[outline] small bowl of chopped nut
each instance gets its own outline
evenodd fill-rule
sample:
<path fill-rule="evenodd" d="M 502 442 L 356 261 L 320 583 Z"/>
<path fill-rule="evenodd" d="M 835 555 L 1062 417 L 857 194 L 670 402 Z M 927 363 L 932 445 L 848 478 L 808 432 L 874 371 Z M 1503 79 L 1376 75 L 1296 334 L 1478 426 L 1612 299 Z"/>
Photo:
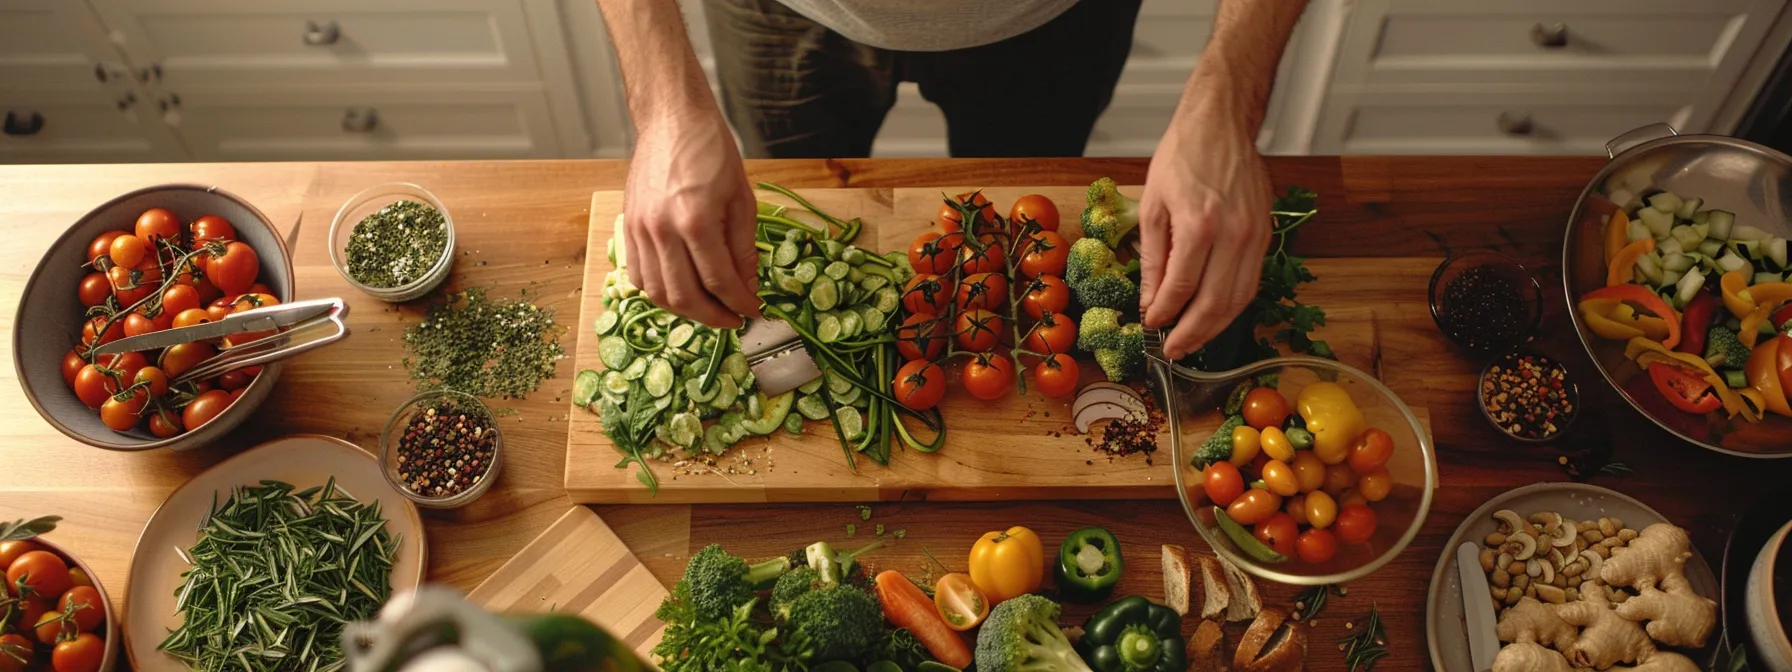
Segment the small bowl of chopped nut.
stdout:
<path fill-rule="evenodd" d="M 1579 414 L 1580 402 L 1577 386 L 1560 363 L 1540 354 L 1521 350 L 1501 355 L 1485 366 L 1477 386 L 1477 402 L 1485 418 L 1500 432 L 1513 439 L 1528 443 L 1545 443 L 1560 437 Z"/>
<path fill-rule="evenodd" d="M 420 507 L 446 509 L 466 506 L 484 494 L 496 480 L 502 464 L 502 438 L 494 416 L 478 398 L 454 390 L 440 389 L 421 393 L 404 402 L 390 419 L 381 437 L 381 465 L 387 480 L 402 494 Z"/>
<path fill-rule="evenodd" d="M 330 258 L 338 273 L 354 287 L 381 300 L 394 303 L 414 300 L 434 290 L 448 276 L 452 266 L 455 235 L 452 219 L 446 207 L 429 191 L 418 185 L 406 183 L 388 183 L 371 187 L 351 197 L 334 216 L 330 231 Z"/>

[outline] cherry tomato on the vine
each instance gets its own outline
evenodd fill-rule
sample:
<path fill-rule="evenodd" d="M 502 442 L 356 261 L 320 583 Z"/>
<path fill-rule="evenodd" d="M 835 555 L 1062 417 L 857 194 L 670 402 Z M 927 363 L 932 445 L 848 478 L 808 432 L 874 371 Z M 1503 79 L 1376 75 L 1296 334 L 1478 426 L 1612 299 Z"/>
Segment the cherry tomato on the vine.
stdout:
<path fill-rule="evenodd" d="M 1017 198 L 1011 208 L 1009 217 L 1015 227 L 1023 227 L 1028 220 L 1036 223 L 1042 231 L 1057 231 L 1059 227 L 1059 212 L 1054 202 L 1040 194 L 1028 194 Z"/>
<path fill-rule="evenodd" d="M 103 271 L 113 263 L 109 258 L 112 242 L 121 235 L 125 233 L 121 231 L 106 231 L 96 236 L 90 243 L 88 250 L 88 263 L 93 264 L 96 270 Z"/>
<path fill-rule="evenodd" d="M 102 303 L 113 294 L 112 284 L 107 274 L 100 272 L 92 272 L 83 277 L 78 288 L 78 297 L 84 307 L 92 307 Z"/>
<path fill-rule="evenodd" d="M 77 349 L 72 348 L 65 355 L 61 364 L 61 372 L 66 383 L 73 389 L 78 374 L 88 363 L 80 354 Z"/>
<path fill-rule="evenodd" d="M 18 659 L 8 655 L 0 654 L 0 672 L 23 672 L 27 663 L 33 659 L 34 645 L 32 641 L 17 633 L 0 634 L 0 646 L 19 655 Z"/>
<path fill-rule="evenodd" d="M 959 267 L 964 276 L 968 276 L 983 273 L 1001 273 L 1004 269 L 1004 251 L 1000 240 L 992 235 L 986 234 L 978 237 L 976 247 L 967 241 L 961 249 Z"/>
<path fill-rule="evenodd" d="M 1005 312 L 1008 300 L 1008 282 L 1006 277 L 999 273 L 979 273 L 965 277 L 959 284 L 956 293 L 956 304 L 960 312 L 976 309 Z"/>
<path fill-rule="evenodd" d="M 194 366 L 216 355 L 217 351 L 212 345 L 202 342 L 189 342 L 171 346 L 164 351 L 160 358 L 159 365 L 163 372 L 172 377 L 177 377 Z"/>
<path fill-rule="evenodd" d="M 218 381 L 219 388 L 224 390 L 233 392 L 247 387 L 249 383 L 253 381 L 253 376 L 240 370 L 232 370 L 219 376 Z"/>
<path fill-rule="evenodd" d="M 1023 252 L 1018 269 L 1025 277 L 1032 278 L 1043 275 L 1062 276 L 1065 272 L 1070 245 L 1060 234 L 1050 231 L 1045 231 L 1034 234 L 1020 246 Z"/>
<path fill-rule="evenodd" d="M 914 360 L 908 362 L 898 370 L 893 381 L 893 395 L 898 402 L 913 410 L 924 410 L 935 407 L 942 399 L 946 388 L 946 372 L 937 365 L 925 360 Z"/>
<path fill-rule="evenodd" d="M 1025 313 L 1034 320 L 1042 319 L 1047 313 L 1063 313 L 1070 305 L 1070 292 L 1068 286 L 1060 277 L 1046 275 L 1033 278 L 1027 286 L 1021 300 L 1021 305 Z"/>
<path fill-rule="evenodd" d="M 131 380 L 132 384 L 145 384 L 150 395 L 154 397 L 160 397 L 168 392 L 170 381 L 166 373 L 156 366 L 144 366 L 139 368 Z"/>
<path fill-rule="evenodd" d="M 938 223 L 942 229 L 948 232 L 962 231 L 962 215 L 959 206 L 968 206 L 977 208 L 977 217 L 984 224 L 994 223 L 996 214 L 994 207 L 981 191 L 960 194 L 949 201 L 942 202 L 939 212 Z"/>
<path fill-rule="evenodd" d="M 178 328 L 215 321 L 207 310 L 199 308 L 190 308 L 182 311 L 174 316 L 172 326 Z"/>
<path fill-rule="evenodd" d="M 90 632 L 103 622 L 105 617 L 104 609 L 99 592 L 91 586 L 76 586 L 63 593 L 57 604 L 57 610 L 71 615 L 80 632 Z"/>
<path fill-rule="evenodd" d="M 135 427 L 141 419 L 142 412 L 148 401 L 149 394 L 144 389 L 131 389 L 108 397 L 100 406 L 100 418 L 105 425 L 116 431 L 127 431 Z"/>
<path fill-rule="evenodd" d="M 103 315 L 97 315 L 83 323 L 82 337 L 81 341 L 83 345 L 92 345 L 96 343 L 102 344 L 114 341 L 124 336 L 122 320 L 111 321 L 108 326 L 109 318 Z"/>
<path fill-rule="evenodd" d="M 52 665 L 55 672 L 98 672 L 104 657 L 105 645 L 103 639 L 92 633 L 83 633 L 67 641 L 63 641 L 56 644 L 52 654 Z"/>
<path fill-rule="evenodd" d="M 154 332 L 160 330 L 161 326 L 156 323 L 156 321 L 137 312 L 132 312 L 123 318 L 123 329 L 125 336 L 132 337 Z"/>
<path fill-rule="evenodd" d="M 1076 360 L 1065 353 L 1051 354 L 1032 368 L 1036 387 L 1042 395 L 1051 398 L 1067 396 L 1075 392 L 1080 376 L 1080 370 Z"/>
<path fill-rule="evenodd" d="M 994 313 L 986 310 L 971 310 L 960 314 L 955 326 L 956 340 L 961 349 L 972 352 L 980 353 L 992 351 L 999 342 L 1002 331 L 1005 327 L 1005 323 L 1001 317 Z"/>
<path fill-rule="evenodd" d="M 1025 338 L 1025 348 L 1040 353 L 1069 353 L 1074 345 L 1077 337 L 1077 325 L 1064 313 L 1051 313 L 1034 325 Z"/>
<path fill-rule="evenodd" d="M 115 264 L 125 267 L 134 267 L 148 255 L 149 250 L 144 240 L 132 234 L 122 233 L 113 239 L 109 251 L 109 256 Z"/>
<path fill-rule="evenodd" d="M 942 275 L 950 272 L 958 260 L 959 250 L 963 243 L 963 234 L 956 232 L 944 234 L 929 231 L 921 234 L 912 242 L 908 250 L 908 259 L 916 273 Z"/>
<path fill-rule="evenodd" d="M 931 313 L 936 315 L 945 313 L 952 300 L 952 292 L 943 277 L 930 273 L 921 273 L 912 278 L 905 284 L 901 298 L 904 310 L 911 314 Z"/>
<path fill-rule="evenodd" d="M 236 235 L 233 226 L 224 218 L 213 215 L 206 215 L 192 222 L 189 227 L 192 235 L 192 245 L 196 248 L 215 240 L 234 240 Z"/>
<path fill-rule="evenodd" d="M 134 231 L 135 236 L 152 245 L 161 240 L 168 240 L 178 243 L 181 229 L 179 219 L 171 212 L 162 208 L 154 208 L 144 211 L 135 222 Z"/>
<path fill-rule="evenodd" d="M 158 438 L 168 438 L 184 432 L 179 414 L 159 408 L 150 412 L 149 431 Z"/>
<path fill-rule="evenodd" d="M 183 410 L 182 424 L 190 430 L 199 428 L 223 412 L 234 400 L 229 392 L 221 390 L 213 390 L 202 393 L 192 400 Z"/>
<path fill-rule="evenodd" d="M 1015 374 L 1012 361 L 1006 357 L 995 354 L 985 354 L 968 361 L 965 366 L 963 374 L 963 384 L 967 392 L 977 398 L 985 400 L 994 400 L 1006 395 L 1013 385 Z"/>
<path fill-rule="evenodd" d="M 896 331 L 897 349 L 906 360 L 934 360 L 945 350 L 945 337 L 941 335 L 943 318 L 927 313 L 916 313 L 907 317 Z"/>
<path fill-rule="evenodd" d="M 73 585 L 69 573 L 67 565 L 61 558 L 47 551 L 39 550 L 23 553 L 6 568 L 5 576 L 7 587 L 18 586 L 22 580 L 27 588 L 37 595 L 51 599 L 64 593 Z"/>
<path fill-rule="evenodd" d="M 241 242 L 233 241 L 226 244 L 224 253 L 220 255 L 206 255 L 204 270 L 206 277 L 226 295 L 232 296 L 246 292 L 256 281 L 259 270 L 259 259 L 257 253 L 248 245 Z"/>

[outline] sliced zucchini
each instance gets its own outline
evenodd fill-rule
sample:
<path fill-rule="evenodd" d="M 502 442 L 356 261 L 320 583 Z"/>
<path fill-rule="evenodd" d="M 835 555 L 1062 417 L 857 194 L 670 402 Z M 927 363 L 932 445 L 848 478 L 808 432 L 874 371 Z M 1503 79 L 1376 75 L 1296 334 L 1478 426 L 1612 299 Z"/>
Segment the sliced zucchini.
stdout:
<path fill-rule="evenodd" d="M 1661 213 L 1673 216 L 1684 204 L 1683 199 L 1671 192 L 1664 191 L 1651 196 L 1647 199 L 1651 208 Z"/>
<path fill-rule="evenodd" d="M 1691 227 L 1681 226 L 1675 229 L 1668 239 L 1662 241 L 1657 247 L 1655 251 L 1662 256 L 1664 261 L 1672 255 L 1680 254 L 1684 252 L 1685 248 L 1679 238 L 1683 230 L 1691 234 Z"/>
<path fill-rule="evenodd" d="M 831 260 L 836 260 L 840 258 L 845 249 L 845 244 L 835 240 L 829 239 L 819 240 L 819 245 L 824 255 Z"/>
<path fill-rule="evenodd" d="M 1702 210 L 1694 213 L 1689 219 L 1694 225 L 1701 225 L 1708 226 L 1710 211 L 1706 210 Z M 1707 233 L 1709 232 L 1707 228 Z"/>
<path fill-rule="evenodd" d="M 634 350 L 624 339 L 618 336 L 608 336 L 600 338 L 598 346 L 599 357 L 607 369 L 617 370 L 625 368 L 634 360 Z"/>
<path fill-rule="evenodd" d="M 856 440 L 862 437 L 864 432 L 864 425 L 863 418 L 858 409 L 850 407 L 841 407 L 835 411 L 835 421 L 847 440 Z"/>
<path fill-rule="evenodd" d="M 860 309 L 864 333 L 875 335 L 883 332 L 886 326 L 886 315 L 874 306 L 868 306 Z"/>
<path fill-rule="evenodd" d="M 829 264 L 823 269 L 823 273 L 828 277 L 836 281 L 844 280 L 852 269 L 850 264 L 845 261 L 834 261 Z"/>
<path fill-rule="evenodd" d="M 823 378 L 819 376 L 809 381 L 804 383 L 797 388 L 802 394 L 807 395 L 815 394 L 823 384 Z"/>
<path fill-rule="evenodd" d="M 1726 273 L 1750 267 L 1749 262 L 1744 258 L 1726 249 L 1724 254 L 1716 258 L 1716 264 L 1722 271 Z"/>
<path fill-rule="evenodd" d="M 1739 240 L 1746 241 L 1763 241 L 1772 237 L 1770 233 L 1761 229 L 1752 226 L 1744 225 L 1737 225 L 1733 227 L 1730 237 L 1733 241 Z"/>
<path fill-rule="evenodd" d="M 620 397 L 628 393 L 630 386 L 630 381 L 615 370 L 606 370 L 603 374 L 601 381 L 605 394 Z"/>
<path fill-rule="evenodd" d="M 696 333 L 695 327 L 689 323 L 681 323 L 672 327 L 668 337 L 667 343 L 669 347 L 681 348 L 689 344 Z"/>
<path fill-rule="evenodd" d="M 867 274 L 858 284 L 861 290 L 868 292 L 874 292 L 888 285 L 892 282 L 889 278 L 883 276 Z"/>
<path fill-rule="evenodd" d="M 717 395 L 710 402 L 711 407 L 718 409 L 726 409 L 733 405 L 740 395 L 740 391 L 734 378 L 726 373 L 719 376 Z"/>
<path fill-rule="evenodd" d="M 1784 274 L 1777 272 L 1758 272 L 1752 277 L 1751 285 L 1782 282 L 1784 279 Z"/>
<path fill-rule="evenodd" d="M 1637 270 L 1641 272 L 1646 280 L 1646 284 L 1659 287 L 1662 283 L 1661 278 L 1661 267 L 1654 252 L 1638 256 L 1636 263 Z"/>
<path fill-rule="evenodd" d="M 1652 237 L 1658 240 L 1669 236 L 1674 222 L 1672 214 L 1662 212 L 1653 208 L 1649 208 L 1639 211 L 1639 218 L 1648 229 Z"/>
<path fill-rule="evenodd" d="M 1696 197 L 1685 199 L 1681 205 L 1675 213 L 1676 217 L 1685 220 L 1690 220 L 1699 210 L 1703 204 L 1702 199 Z"/>
<path fill-rule="evenodd" d="M 1712 239 L 1708 239 L 1698 244 L 1697 251 L 1706 257 L 1715 259 L 1718 254 L 1723 251 L 1724 245 L 1723 241 Z"/>
<path fill-rule="evenodd" d="M 731 443 L 723 440 L 727 433 L 719 423 L 711 425 L 703 431 L 703 448 L 705 452 L 715 455 L 722 454 Z"/>
<path fill-rule="evenodd" d="M 1671 232 L 1671 240 L 1680 250 L 1695 249 L 1704 239 L 1704 235 L 1699 231 L 1699 227 L 1688 225 L 1681 225 L 1675 227 Z"/>
<path fill-rule="evenodd" d="M 793 273 L 796 279 L 805 284 L 813 282 L 820 273 L 821 263 L 819 260 L 813 258 L 809 259 L 805 259 L 798 263 Z"/>
<path fill-rule="evenodd" d="M 816 279 L 809 288 L 808 293 L 809 300 L 816 310 L 823 311 L 830 310 L 836 306 L 841 295 L 834 279 L 823 276 Z"/>
<path fill-rule="evenodd" d="M 838 313 L 838 318 L 840 322 L 842 339 L 851 339 L 859 335 L 862 330 L 862 319 L 859 313 L 853 310 L 845 310 Z"/>
<path fill-rule="evenodd" d="M 699 377 L 686 378 L 685 385 L 686 394 L 692 401 L 700 404 L 710 402 L 717 393 L 719 386 L 712 385 L 705 391 L 702 381 Z"/>
<path fill-rule="evenodd" d="M 895 287 L 885 287 L 877 291 L 875 299 L 874 307 L 881 312 L 887 314 L 895 312 L 900 305 L 901 299 L 901 292 Z"/>
<path fill-rule="evenodd" d="M 853 386 L 842 392 L 832 394 L 833 400 L 839 404 L 850 405 L 855 404 L 860 398 L 862 394 L 862 390 L 857 386 Z"/>
<path fill-rule="evenodd" d="M 1774 268 L 1782 270 L 1788 268 L 1788 243 L 1786 239 L 1774 237 L 1767 242 L 1764 251 L 1765 257 L 1773 263 Z"/>
<path fill-rule="evenodd" d="M 823 343 L 833 343 L 841 338 L 841 322 L 831 313 L 824 313 L 817 316 L 816 323 L 816 336 Z"/>
<path fill-rule="evenodd" d="M 837 395 L 846 393 L 846 391 L 855 387 L 849 379 L 830 370 L 824 373 L 825 381 L 830 393 Z"/>
<path fill-rule="evenodd" d="M 1676 284 L 1676 290 L 1674 298 L 1675 307 L 1683 307 L 1692 301 L 1703 288 L 1706 278 L 1705 274 L 1697 270 L 1693 270 L 1686 273 Z"/>
<path fill-rule="evenodd" d="M 1684 272 L 1694 266 L 1695 262 L 1694 258 L 1682 253 L 1676 252 L 1672 253 L 1662 252 L 1661 267 L 1664 271 L 1675 271 Z"/>
<path fill-rule="evenodd" d="M 793 435 L 801 435 L 803 431 L 804 417 L 801 413 L 787 413 L 783 425 L 786 432 Z"/>
<path fill-rule="evenodd" d="M 1726 369 L 1721 371 L 1725 385 L 1733 389 L 1742 390 L 1750 387 L 1745 371 L 1737 369 Z"/>
<path fill-rule="evenodd" d="M 620 321 L 620 317 L 617 311 L 613 310 L 607 310 L 599 315 L 595 322 L 595 331 L 599 336 L 607 335 L 614 330 Z"/>
<path fill-rule="evenodd" d="M 810 420 L 826 420 L 829 416 L 828 409 L 820 395 L 809 394 L 797 400 L 795 406 L 798 413 L 803 417 Z"/>
<path fill-rule="evenodd" d="M 1647 226 L 1641 221 L 1637 219 L 1631 219 L 1627 226 L 1627 242 L 1635 242 L 1635 241 L 1653 237 Z"/>
<path fill-rule="evenodd" d="M 787 239 L 777 246 L 773 254 L 773 265 L 779 267 L 789 267 L 796 263 L 800 255 L 800 248 L 795 241 Z"/>
<path fill-rule="evenodd" d="M 745 355 L 739 352 L 733 352 L 725 356 L 720 366 L 720 371 L 729 375 L 738 383 L 748 375 L 749 369 Z"/>
<path fill-rule="evenodd" d="M 1706 237 L 1720 241 L 1726 241 L 1731 238 L 1735 217 L 1734 213 L 1722 210 L 1710 210 L 1707 221 L 1709 228 Z"/>
<path fill-rule="evenodd" d="M 688 449 L 695 445 L 703 431 L 703 427 L 697 414 L 687 411 L 674 414 L 667 424 L 671 442 L 681 447 Z"/>
<path fill-rule="evenodd" d="M 595 401 L 600 392 L 601 376 L 596 370 L 582 370 L 576 375 L 573 390 L 573 404 L 585 408 Z"/>
<path fill-rule="evenodd" d="M 658 397 L 666 396 L 671 392 L 674 381 L 674 375 L 672 366 L 668 360 L 656 356 L 648 366 L 644 380 L 644 387 L 651 396 Z"/>
<path fill-rule="evenodd" d="M 622 370 L 622 374 L 625 379 L 632 381 L 640 379 L 647 371 L 648 363 L 647 358 L 642 357 L 638 357 Z"/>
<path fill-rule="evenodd" d="M 1684 276 L 1685 271 L 1664 270 L 1663 269 L 1660 286 L 1665 287 L 1670 287 L 1675 286 L 1678 281 Z"/>

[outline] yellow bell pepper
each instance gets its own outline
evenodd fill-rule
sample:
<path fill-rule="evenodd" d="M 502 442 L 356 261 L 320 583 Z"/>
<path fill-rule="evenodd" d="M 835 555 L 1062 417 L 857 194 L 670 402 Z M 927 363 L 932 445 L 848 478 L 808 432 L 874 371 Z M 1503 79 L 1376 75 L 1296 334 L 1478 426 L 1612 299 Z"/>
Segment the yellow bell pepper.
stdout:
<path fill-rule="evenodd" d="M 1627 244 L 1629 220 L 1624 210 L 1620 208 L 1611 216 L 1604 232 L 1605 236 L 1605 259 L 1609 266 L 1617 257 L 1619 253 Z"/>
<path fill-rule="evenodd" d="M 1591 330 L 1604 339 L 1625 341 L 1640 335 L 1658 341 L 1666 340 L 1670 332 L 1667 321 L 1659 317 L 1638 313 L 1634 308 L 1618 299 L 1600 298 L 1584 300 L 1579 305 L 1583 319 Z"/>
<path fill-rule="evenodd" d="M 985 593 L 992 605 L 1038 590 L 1042 584 L 1046 565 L 1043 547 L 1038 535 L 1026 527 L 1015 526 L 1003 531 L 987 532 L 974 544 L 969 557 L 969 572 L 972 582 Z"/>
<path fill-rule="evenodd" d="M 1626 341 L 1646 335 L 1639 326 L 1624 323 L 1612 318 L 1607 311 L 1603 311 L 1588 305 L 1596 301 L 1617 303 L 1613 300 L 1597 300 L 1593 301 L 1584 301 L 1580 304 L 1583 320 L 1591 331 L 1604 339 Z"/>
<path fill-rule="evenodd" d="M 1742 415 L 1751 422 L 1759 419 L 1760 415 L 1750 408 L 1734 390 L 1730 389 L 1706 360 L 1696 355 L 1669 350 L 1657 342 L 1644 338 L 1633 338 L 1627 344 L 1625 356 L 1635 361 L 1639 368 L 1646 368 L 1649 364 L 1660 362 L 1679 367 L 1696 369 L 1703 380 L 1712 385 L 1714 391 L 1720 398 L 1729 416 Z"/>
<path fill-rule="evenodd" d="M 1366 421 L 1348 391 L 1336 383 L 1322 381 L 1309 384 L 1302 388 L 1296 396 L 1296 408 L 1307 424 L 1307 429 L 1314 434 L 1313 453 L 1324 463 L 1330 465 L 1343 463 L 1347 458 L 1354 441 L 1365 429 Z"/>
<path fill-rule="evenodd" d="M 1772 311 L 1776 306 L 1772 304 L 1760 304 L 1754 310 L 1741 320 L 1739 328 L 1739 340 L 1746 347 L 1752 350 L 1756 347 L 1760 334 L 1760 324 L 1767 319 Z"/>
<path fill-rule="evenodd" d="M 1607 286 L 1616 286 L 1630 284 L 1633 276 L 1632 270 L 1639 258 L 1655 249 L 1655 241 L 1650 238 L 1643 238 L 1625 245 L 1618 253 L 1608 266 Z"/>
<path fill-rule="evenodd" d="M 1725 273 L 1720 280 L 1720 287 L 1724 305 L 1736 318 L 1744 318 L 1756 309 L 1756 301 L 1753 297 L 1748 285 L 1750 278 L 1746 271 L 1738 270 Z"/>

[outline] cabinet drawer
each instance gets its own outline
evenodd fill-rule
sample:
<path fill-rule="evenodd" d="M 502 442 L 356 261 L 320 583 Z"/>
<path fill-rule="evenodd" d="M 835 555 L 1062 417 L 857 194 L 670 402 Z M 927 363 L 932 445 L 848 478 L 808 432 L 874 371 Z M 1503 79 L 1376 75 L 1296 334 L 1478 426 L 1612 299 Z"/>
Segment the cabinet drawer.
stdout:
<path fill-rule="evenodd" d="M 1674 88 L 1698 88 L 1731 62 L 1749 59 L 1783 4 L 1783 0 L 1594 0 L 1455 3 L 1432 0 L 1368 0 L 1358 9 L 1340 50 L 1336 84 L 1588 83 L 1603 84 L 1627 78 L 1647 79 Z"/>
<path fill-rule="evenodd" d="M 1692 106 L 1673 100 L 1652 100 L 1646 96 L 1542 96 L 1530 102 L 1519 102 L 1509 95 L 1461 94 L 1442 96 L 1377 95 L 1373 96 L 1334 95 L 1328 99 L 1319 122 L 1313 148 L 1317 154 L 1603 154 L 1605 142 L 1621 133 L 1650 123 L 1665 122 L 1684 128 Z"/>
<path fill-rule="evenodd" d="M 230 3 L 200 0 L 92 0 L 108 24 L 125 35 L 124 47 L 137 62 L 159 64 L 164 87 L 178 90 L 194 85 L 347 84 L 491 81 L 496 82 L 534 82 L 540 78 L 520 0 L 386 0 L 375 4 L 342 0 L 262 0 Z"/>
<path fill-rule="evenodd" d="M 0 117 L 6 117 L 5 133 L 0 133 L 0 163 L 51 163 L 173 161 L 185 158 L 161 121 L 148 114 L 145 105 L 131 104 L 123 108 L 107 94 L 94 92 L 10 90 L 0 95 Z"/>
<path fill-rule="evenodd" d="M 0 87 L 46 87 L 99 90 L 101 82 L 116 77 L 129 79 L 116 54 L 109 54 L 107 45 L 96 44 L 105 33 L 79 3 L 50 0 L 10 0 L 0 4 Z"/>
<path fill-rule="evenodd" d="M 197 91 L 183 95 L 177 111 L 180 131 L 196 160 L 209 161 L 552 158 L 560 155 L 544 92 L 535 88 L 513 91 L 481 91 L 397 92 L 387 89 L 363 91 Z"/>

